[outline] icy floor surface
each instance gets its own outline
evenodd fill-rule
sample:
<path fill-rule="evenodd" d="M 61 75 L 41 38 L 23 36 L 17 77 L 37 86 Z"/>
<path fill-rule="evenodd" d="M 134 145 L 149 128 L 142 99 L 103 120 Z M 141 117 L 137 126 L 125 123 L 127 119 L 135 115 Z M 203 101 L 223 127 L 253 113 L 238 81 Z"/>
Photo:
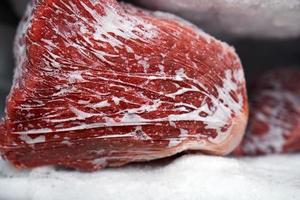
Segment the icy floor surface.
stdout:
<path fill-rule="evenodd" d="M 56 170 L 50 167 L 39 168 L 29 171 L 17 171 L 2 160 L 0 162 L 0 200 L 103 200 L 101 199 L 110 200 L 150 200 L 154 199 L 167 200 L 187 199 L 188 200 L 213 200 L 218 199 L 227 200 L 261 200 L 259 199 L 286 200 L 299 199 L 300 193 L 300 154 L 296 155 L 262 157 L 254 158 L 244 158 L 240 159 L 234 158 L 210 157 L 198 155 L 188 155 L 177 159 L 167 164 L 159 165 L 142 164 L 129 166 L 115 169 L 107 169 L 93 173 L 83 173 L 72 171 L 61 170 Z"/>

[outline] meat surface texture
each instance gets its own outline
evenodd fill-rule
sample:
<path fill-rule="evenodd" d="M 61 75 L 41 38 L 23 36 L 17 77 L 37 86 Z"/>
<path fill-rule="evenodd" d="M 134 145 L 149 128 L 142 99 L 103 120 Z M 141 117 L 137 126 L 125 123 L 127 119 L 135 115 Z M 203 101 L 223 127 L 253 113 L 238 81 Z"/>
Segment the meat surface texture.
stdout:
<path fill-rule="evenodd" d="M 56 165 L 89 171 L 109 167 L 120 166 L 131 162 L 146 161 L 166 157 L 189 150 L 197 150 L 204 153 L 222 155 L 232 152 L 240 142 L 246 125 L 248 114 L 247 100 L 243 70 L 240 61 L 233 48 L 215 39 L 189 23 L 172 15 L 159 12 L 150 12 L 113 0 L 37 0 L 30 5 L 19 28 L 15 44 L 16 68 L 13 87 L 7 101 L 6 114 L 1 134 L 1 147 L 4 157 L 20 168 L 28 168 L 45 165 Z"/>
<path fill-rule="evenodd" d="M 276 69 L 278 70 L 271 71 L 262 76 L 257 82 L 250 94 L 250 112 L 249 125 L 244 139 L 241 145 L 234 153 L 238 155 L 258 155 L 276 153 L 285 153 L 299 151 L 300 149 L 300 88 L 297 83 L 300 78 L 300 70 L 294 69 Z"/>

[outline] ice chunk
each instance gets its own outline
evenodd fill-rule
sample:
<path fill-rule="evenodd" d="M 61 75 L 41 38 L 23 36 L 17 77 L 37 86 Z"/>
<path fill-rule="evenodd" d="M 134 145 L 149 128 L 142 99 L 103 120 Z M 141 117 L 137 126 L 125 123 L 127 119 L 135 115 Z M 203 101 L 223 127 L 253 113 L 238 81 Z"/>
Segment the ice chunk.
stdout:
<path fill-rule="evenodd" d="M 180 15 L 198 24 L 202 28 L 211 33 L 218 34 L 225 36 L 239 36 L 241 37 L 248 36 L 260 38 L 264 38 L 273 37 L 278 38 L 295 37 L 300 36 L 300 0 L 242 0 L 214 0 L 210 1 L 204 0 L 150 0 L 133 0 L 136 2 L 146 7 L 159 10 L 169 11 Z"/>

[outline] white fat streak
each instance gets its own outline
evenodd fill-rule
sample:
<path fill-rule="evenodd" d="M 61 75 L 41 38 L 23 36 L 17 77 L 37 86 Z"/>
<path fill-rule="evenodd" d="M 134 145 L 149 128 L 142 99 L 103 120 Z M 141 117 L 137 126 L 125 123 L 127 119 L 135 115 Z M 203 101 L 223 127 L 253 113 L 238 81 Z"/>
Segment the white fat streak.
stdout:
<path fill-rule="evenodd" d="M 55 47 L 56 49 L 56 46 L 53 42 L 52 40 L 42 38 L 41 41 L 47 44 L 44 46 L 48 49 L 46 50 L 52 51 Z"/>
<path fill-rule="evenodd" d="M 85 25 L 81 25 L 83 26 L 80 26 L 80 31 L 83 35 L 84 34 L 88 33 L 88 30 L 86 26 Z"/>
<path fill-rule="evenodd" d="M 178 70 L 177 69 L 175 73 L 176 73 L 175 77 L 158 77 L 154 76 L 148 77 L 152 80 L 157 79 L 162 79 L 178 81 L 184 81 L 185 79 L 189 79 L 187 75 L 185 74 L 185 70 L 182 68 Z M 186 93 L 189 92 L 202 92 L 198 88 L 192 85 L 191 86 L 190 88 L 182 88 L 173 93 L 167 94 L 165 96 L 175 99 L 175 97 Z"/>
<path fill-rule="evenodd" d="M 173 98 L 173 99 L 177 96 L 184 94 L 188 92 L 201 92 L 199 89 L 194 86 L 191 86 L 191 88 L 182 88 L 173 93 L 169 94 L 166 94 L 165 96 Z"/>
<path fill-rule="evenodd" d="M 130 137 L 134 136 L 130 133 L 126 134 L 115 134 L 111 135 L 97 136 L 98 139 L 102 139 L 117 138 L 123 138 Z"/>
<path fill-rule="evenodd" d="M 71 106 L 70 109 L 76 116 L 76 119 L 81 120 L 83 120 L 97 115 L 98 114 L 93 114 L 84 112 L 76 108 Z"/>
<path fill-rule="evenodd" d="M 119 36 L 127 40 L 135 40 L 139 39 L 146 42 L 150 39 L 154 38 L 157 34 L 155 25 L 147 24 L 147 29 L 143 30 L 137 26 L 143 26 L 147 23 L 140 18 L 133 16 L 127 17 L 121 16 L 116 9 L 110 6 L 104 6 L 105 13 L 102 17 L 99 13 L 92 9 L 83 2 L 81 0 L 81 4 L 85 10 L 89 12 L 94 19 L 95 20 L 94 25 L 95 31 L 93 35 L 95 40 L 104 41 L 108 41 L 111 45 L 115 47 L 119 46 L 123 46 L 123 43 L 114 36 L 109 33 L 112 33 L 117 36 Z"/>
<path fill-rule="evenodd" d="M 109 101 L 106 100 L 95 104 L 90 107 L 95 108 L 101 108 L 110 106 L 111 104 L 107 102 Z"/>
<path fill-rule="evenodd" d="M 140 116 L 139 113 L 154 111 L 161 105 L 161 101 L 155 100 L 153 105 L 143 105 L 139 108 L 127 109 L 121 120 L 117 122 L 110 118 L 106 117 L 106 122 L 102 122 L 89 124 L 84 124 L 77 126 L 69 128 L 59 129 L 55 130 L 56 132 L 69 131 L 81 130 L 88 129 L 105 127 L 124 126 L 136 126 L 147 125 L 161 122 L 165 122 L 192 121 L 200 121 L 206 124 L 206 129 L 213 129 L 217 130 L 218 136 L 215 138 L 209 138 L 209 141 L 213 143 L 219 143 L 223 141 L 227 138 L 230 133 L 230 129 L 225 133 L 221 130 L 228 122 L 231 117 L 233 111 L 237 117 L 241 113 L 241 109 L 243 104 L 243 99 L 241 94 L 238 95 L 239 102 L 235 102 L 233 98 L 231 97 L 230 92 L 237 89 L 239 83 L 235 83 L 231 78 L 238 78 L 242 72 L 239 71 L 243 69 L 233 70 L 227 70 L 225 73 L 225 78 L 223 82 L 223 86 L 216 88 L 220 97 L 217 98 L 212 95 L 207 94 L 211 99 L 215 106 L 214 110 L 209 109 L 208 105 L 205 103 L 198 108 L 188 113 L 176 114 L 170 115 L 165 118 L 149 119 L 145 119 Z M 98 115 L 96 114 L 92 114 L 81 111 L 73 107 L 71 107 L 72 112 L 77 116 L 77 119 L 84 119 Z M 15 132 L 18 134 L 27 134 L 32 132 L 30 131 L 26 131 L 22 132 Z M 200 112 L 204 112 L 209 115 L 205 117 L 200 116 Z M 194 82 L 199 83 L 202 88 L 206 87 L 197 81 Z M 225 102 L 223 103 L 219 102 L 221 98 Z M 36 129 L 34 133 L 39 133 Z M 228 107 L 224 106 L 228 103 Z M 245 79 L 239 78 L 243 81 Z M 53 132 L 50 129 L 49 132 Z"/>
<path fill-rule="evenodd" d="M 60 88 L 58 92 L 53 94 L 52 96 L 54 97 L 57 96 L 61 96 L 67 94 L 71 92 L 70 88 Z"/>
<path fill-rule="evenodd" d="M 78 104 L 82 105 L 86 105 L 90 103 L 90 101 L 83 100 L 79 100 L 78 103 Z"/>
<path fill-rule="evenodd" d="M 51 133 L 56 132 L 54 133 L 61 132 L 74 131 L 91 129 L 107 127 L 129 126 L 142 125 L 147 125 L 152 123 L 140 122 L 128 123 L 116 122 L 113 120 L 109 118 L 110 119 L 109 121 L 96 123 L 88 124 L 83 123 L 80 125 L 68 128 L 55 129 L 55 131 L 54 131 L 50 129 L 37 129 L 25 131 L 13 132 L 11 133 L 16 134 L 42 134 Z"/>
<path fill-rule="evenodd" d="M 43 55 L 45 57 L 51 62 L 51 66 L 58 69 L 59 68 L 60 68 L 62 64 L 57 61 L 58 58 L 60 58 L 59 56 L 53 53 L 52 54 L 51 48 L 55 47 L 54 46 L 53 43 L 49 48 L 49 44 L 48 47 L 48 49 L 47 54 Z M 47 40 L 48 43 L 51 43 L 51 41 Z"/>
<path fill-rule="evenodd" d="M 71 118 L 57 119 L 52 119 L 46 120 L 52 123 L 61 123 L 65 122 L 74 121 L 78 119 L 77 117 L 71 117 Z"/>
<path fill-rule="evenodd" d="M 46 128 L 42 128 L 40 129 L 32 129 L 27 131 L 17 132 L 12 132 L 15 134 L 40 134 L 49 133 L 53 132 L 52 129 Z"/>
<path fill-rule="evenodd" d="M 128 115 L 137 114 L 147 112 L 151 112 L 156 110 L 161 106 L 162 102 L 158 99 L 154 100 L 152 105 L 147 105 L 145 104 L 140 106 L 142 107 L 129 109 L 124 110 L 125 114 L 124 117 Z"/>
<path fill-rule="evenodd" d="M 159 70 L 160 68 L 160 73 L 163 74 L 165 74 L 165 67 L 164 66 L 160 64 L 161 65 L 158 65 Z"/>
<path fill-rule="evenodd" d="M 135 53 L 133 49 L 129 46 L 126 45 L 125 48 L 128 53 Z"/>

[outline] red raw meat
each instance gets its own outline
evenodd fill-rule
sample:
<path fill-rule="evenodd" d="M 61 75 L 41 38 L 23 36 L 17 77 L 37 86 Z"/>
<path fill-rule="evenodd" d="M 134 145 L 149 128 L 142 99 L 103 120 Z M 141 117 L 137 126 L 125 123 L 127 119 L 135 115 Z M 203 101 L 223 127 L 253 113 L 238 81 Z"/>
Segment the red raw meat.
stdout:
<path fill-rule="evenodd" d="M 240 61 L 232 48 L 208 35 L 189 23 L 169 14 L 145 11 L 129 5 L 112 0 L 38 0 L 28 9 L 25 19 L 19 28 L 15 50 L 17 66 L 13 88 L 8 98 L 5 122 L 5 130 L 2 134 L 3 140 L 2 146 L 4 157 L 20 168 L 27 168 L 45 165 L 57 165 L 84 170 L 95 170 L 108 166 L 120 166 L 130 162 L 151 160 L 166 157 L 188 150 L 199 150 L 205 153 L 221 155 L 230 153 L 239 143 L 244 133 L 248 112 L 244 75 Z"/>
<path fill-rule="evenodd" d="M 300 149 L 300 88 L 298 84 L 300 77 L 300 70 L 294 69 L 277 69 L 264 75 L 258 80 L 251 93 L 249 126 L 244 139 L 241 145 L 235 152 L 236 155 L 258 155 L 276 153 L 285 153 L 299 151 Z"/>

